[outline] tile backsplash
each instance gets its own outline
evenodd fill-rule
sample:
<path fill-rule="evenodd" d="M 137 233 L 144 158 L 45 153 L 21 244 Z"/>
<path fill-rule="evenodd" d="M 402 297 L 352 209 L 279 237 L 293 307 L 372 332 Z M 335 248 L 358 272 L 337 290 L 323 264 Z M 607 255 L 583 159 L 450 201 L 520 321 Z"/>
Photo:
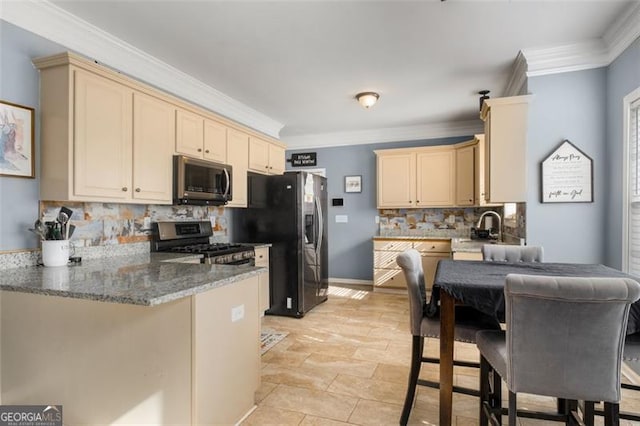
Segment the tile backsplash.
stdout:
<path fill-rule="evenodd" d="M 471 228 L 475 228 L 480 215 L 484 212 L 490 210 L 496 211 L 503 219 L 503 240 L 508 243 L 519 244 L 521 239 L 526 239 L 526 203 L 514 203 L 496 206 L 461 208 L 396 209 L 387 209 L 379 210 L 379 224 L 378 235 L 383 236 L 434 236 L 468 238 Z M 492 226 L 498 226 L 495 222 Z"/>
<path fill-rule="evenodd" d="M 151 222 L 162 220 L 211 220 L 214 232 L 214 240 L 220 242 L 228 242 L 228 216 L 225 212 L 225 208 L 216 206 L 185 206 L 145 205 L 106 203 L 85 203 L 46 201 L 40 201 L 40 211 L 45 220 L 54 220 L 61 206 L 66 206 L 72 210 L 71 223 L 76 226 L 75 232 L 70 239 L 75 247 L 81 247 L 100 246 L 146 242 L 151 239 L 151 230 L 144 227 L 146 218 Z"/>

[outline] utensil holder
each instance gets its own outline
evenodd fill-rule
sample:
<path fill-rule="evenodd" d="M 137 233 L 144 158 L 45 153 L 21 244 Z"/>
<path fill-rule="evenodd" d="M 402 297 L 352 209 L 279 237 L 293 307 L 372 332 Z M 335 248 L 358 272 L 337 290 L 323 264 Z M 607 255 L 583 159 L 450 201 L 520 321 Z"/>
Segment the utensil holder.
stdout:
<path fill-rule="evenodd" d="M 68 264 L 69 256 L 69 240 L 46 240 L 42 242 L 42 259 L 44 266 L 50 267 L 61 266 L 65 266 Z"/>

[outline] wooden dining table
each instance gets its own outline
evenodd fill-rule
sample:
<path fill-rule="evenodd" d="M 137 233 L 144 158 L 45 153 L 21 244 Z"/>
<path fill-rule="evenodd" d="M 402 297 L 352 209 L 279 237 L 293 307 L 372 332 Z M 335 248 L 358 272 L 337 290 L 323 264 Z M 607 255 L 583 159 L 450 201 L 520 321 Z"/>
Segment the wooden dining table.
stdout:
<path fill-rule="evenodd" d="M 438 263 L 431 297 L 427 306 L 427 316 L 440 316 L 440 374 L 439 417 L 441 426 L 450 426 L 452 417 L 453 383 L 453 366 L 455 311 L 455 305 L 467 305 L 504 323 L 505 313 L 504 282 L 507 275 L 514 274 L 583 277 L 622 277 L 634 279 L 640 282 L 637 278 L 603 265 L 566 263 L 518 263 L 448 260 L 442 260 Z M 627 334 L 632 334 L 640 331 L 640 303 L 637 302 L 631 306 L 627 330 Z"/>

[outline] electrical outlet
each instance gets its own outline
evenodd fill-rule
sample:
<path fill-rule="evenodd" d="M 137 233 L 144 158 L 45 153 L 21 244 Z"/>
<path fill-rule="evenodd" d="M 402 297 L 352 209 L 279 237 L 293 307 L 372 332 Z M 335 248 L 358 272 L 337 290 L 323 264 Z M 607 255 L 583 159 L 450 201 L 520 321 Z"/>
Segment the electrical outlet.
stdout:
<path fill-rule="evenodd" d="M 244 318 L 245 311 L 244 309 L 244 305 L 238 305 L 240 306 L 233 307 L 231 311 L 231 320 L 232 322 L 236 322 Z"/>
<path fill-rule="evenodd" d="M 292 298 L 288 298 L 287 297 L 286 302 L 287 309 L 292 309 Z"/>

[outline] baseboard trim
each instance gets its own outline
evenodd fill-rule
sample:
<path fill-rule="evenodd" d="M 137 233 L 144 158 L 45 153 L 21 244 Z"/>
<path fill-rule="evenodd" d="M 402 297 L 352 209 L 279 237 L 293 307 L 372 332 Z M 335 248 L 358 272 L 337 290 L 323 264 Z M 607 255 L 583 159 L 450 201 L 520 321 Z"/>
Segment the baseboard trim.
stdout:
<path fill-rule="evenodd" d="M 371 280 L 350 279 L 348 278 L 340 278 L 330 277 L 327 282 L 331 285 L 339 284 L 341 283 L 343 284 L 354 285 L 372 287 L 373 285 L 373 281 Z"/>

